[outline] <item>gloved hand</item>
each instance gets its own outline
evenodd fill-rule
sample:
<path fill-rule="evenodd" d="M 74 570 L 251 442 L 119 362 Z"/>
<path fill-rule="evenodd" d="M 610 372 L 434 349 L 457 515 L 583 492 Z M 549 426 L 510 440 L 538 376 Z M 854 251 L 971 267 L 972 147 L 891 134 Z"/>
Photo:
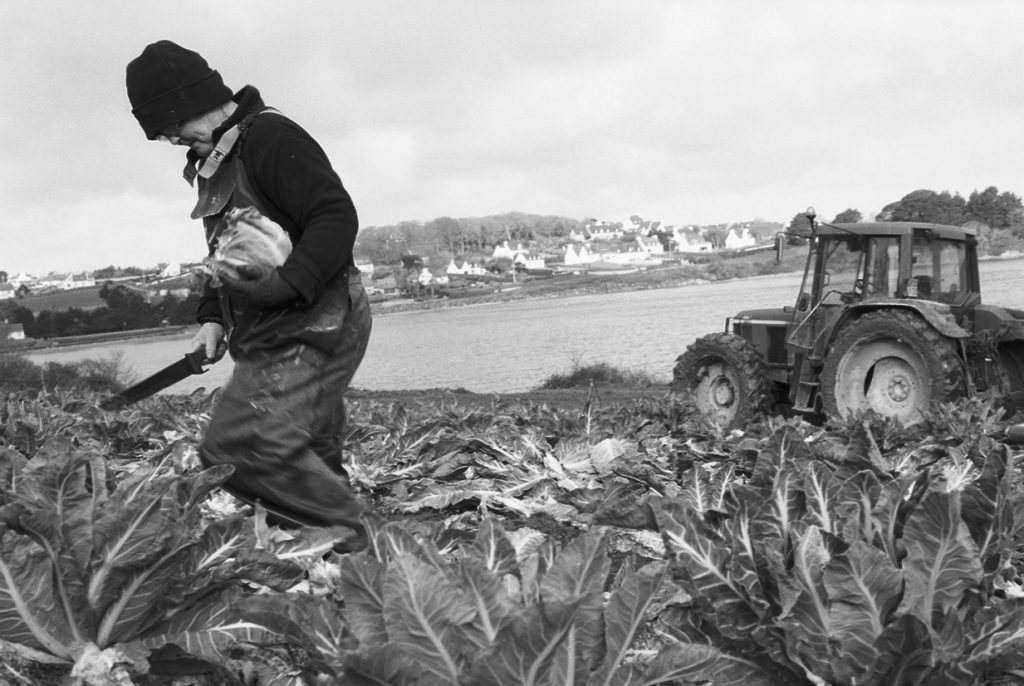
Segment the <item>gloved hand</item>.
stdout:
<path fill-rule="evenodd" d="M 210 363 L 214 363 L 223 357 L 226 351 L 225 333 L 223 325 L 213 322 L 202 323 L 200 328 L 191 341 L 191 349 L 194 350 L 204 349 L 207 359 Z"/>
<path fill-rule="evenodd" d="M 299 294 L 292 286 L 281 278 L 276 268 L 266 265 L 243 265 L 236 268 L 240 278 L 236 279 L 221 275 L 221 279 L 225 287 L 242 295 L 252 303 L 263 306 L 272 306 L 282 304 L 296 300 Z"/>

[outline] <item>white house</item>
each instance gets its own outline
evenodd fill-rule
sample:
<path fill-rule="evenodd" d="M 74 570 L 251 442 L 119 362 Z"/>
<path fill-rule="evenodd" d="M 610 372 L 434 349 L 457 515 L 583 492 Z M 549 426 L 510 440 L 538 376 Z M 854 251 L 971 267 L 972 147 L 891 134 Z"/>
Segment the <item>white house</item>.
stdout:
<path fill-rule="evenodd" d="M 9 323 L 5 321 L 0 321 L 0 338 L 8 340 L 24 340 L 25 337 L 23 325 L 19 323 Z"/>
<path fill-rule="evenodd" d="M 37 282 L 37 279 L 26 273 L 18 273 L 8 278 L 8 283 L 14 284 L 15 288 L 24 284 L 31 286 Z"/>
<path fill-rule="evenodd" d="M 752 235 L 748 227 L 730 228 L 724 242 L 725 249 L 736 249 L 750 247 L 756 245 L 756 240 Z"/>
<path fill-rule="evenodd" d="M 372 278 L 373 273 L 375 268 L 373 262 L 365 262 L 355 261 L 355 266 L 367 279 Z"/>
<path fill-rule="evenodd" d="M 16 286 L 10 283 L 0 283 L 0 300 L 4 300 L 14 298 L 16 291 Z"/>
<path fill-rule="evenodd" d="M 43 286 L 52 286 L 60 289 L 67 290 L 78 288 L 95 286 L 95 280 L 92 274 L 87 272 L 69 273 L 52 273 L 40 279 L 39 284 Z"/>
<path fill-rule="evenodd" d="M 182 272 L 182 266 L 178 263 L 172 262 L 165 265 L 158 275 L 159 278 L 170 278 L 180 276 Z"/>
<path fill-rule="evenodd" d="M 521 265 L 526 269 L 543 269 L 546 267 L 545 258 L 538 256 L 531 256 L 525 252 L 520 252 L 513 259 L 513 264 Z"/>
<path fill-rule="evenodd" d="M 595 240 L 617 240 L 622 237 L 623 233 L 621 226 L 623 224 L 614 224 L 604 221 L 593 223 L 588 223 L 585 228 L 591 238 Z"/>
<path fill-rule="evenodd" d="M 509 241 L 505 240 L 501 245 L 496 245 L 492 254 L 492 258 L 496 259 L 501 258 L 505 258 L 514 259 L 516 255 L 527 250 L 519 243 L 515 249 L 509 247 Z"/>
<path fill-rule="evenodd" d="M 575 246 L 570 244 L 566 246 L 564 261 L 565 266 L 572 266 L 594 263 L 598 258 L 590 253 L 586 245 Z"/>
<path fill-rule="evenodd" d="M 713 250 L 713 245 L 698 230 L 691 228 L 683 228 L 673 227 L 672 234 L 672 239 L 678 251 L 689 252 L 709 252 Z"/>
<path fill-rule="evenodd" d="M 665 251 L 664 246 L 658 238 L 647 236 L 638 236 L 636 240 L 638 251 L 647 255 L 659 255 L 664 254 Z"/>
<path fill-rule="evenodd" d="M 457 264 L 454 258 L 453 258 L 446 269 L 446 274 L 451 275 L 477 275 L 479 276 L 486 275 L 487 270 L 482 266 L 465 261 L 460 265 Z"/>

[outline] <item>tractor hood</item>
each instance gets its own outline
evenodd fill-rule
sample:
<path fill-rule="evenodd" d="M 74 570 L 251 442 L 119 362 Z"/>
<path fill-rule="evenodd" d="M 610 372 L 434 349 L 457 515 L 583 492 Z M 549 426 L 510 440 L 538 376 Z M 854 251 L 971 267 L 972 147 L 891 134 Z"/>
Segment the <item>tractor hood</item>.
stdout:
<path fill-rule="evenodd" d="M 791 307 L 785 308 L 770 308 L 746 310 L 740 312 L 731 317 L 732 322 L 754 323 L 756 322 L 768 324 L 774 323 L 786 325 L 793 321 L 793 311 Z"/>

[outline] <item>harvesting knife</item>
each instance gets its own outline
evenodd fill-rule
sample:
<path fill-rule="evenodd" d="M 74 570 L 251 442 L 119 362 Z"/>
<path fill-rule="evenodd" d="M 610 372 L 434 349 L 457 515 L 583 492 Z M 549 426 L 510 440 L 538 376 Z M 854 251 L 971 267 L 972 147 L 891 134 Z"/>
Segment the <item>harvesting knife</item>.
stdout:
<path fill-rule="evenodd" d="M 185 354 L 183 358 L 173 363 L 126 389 L 106 399 L 99 404 L 101 408 L 107 410 L 116 410 L 148 397 L 192 375 L 204 373 L 206 369 L 203 364 L 207 362 L 205 350 L 201 349 Z"/>

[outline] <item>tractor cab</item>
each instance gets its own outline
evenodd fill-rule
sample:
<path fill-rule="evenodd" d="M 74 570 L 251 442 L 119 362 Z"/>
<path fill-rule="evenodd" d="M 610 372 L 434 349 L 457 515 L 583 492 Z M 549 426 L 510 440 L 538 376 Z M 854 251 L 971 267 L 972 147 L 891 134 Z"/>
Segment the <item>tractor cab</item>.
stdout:
<path fill-rule="evenodd" d="M 926 223 L 886 222 L 817 224 L 810 213 L 812 232 L 807 264 L 786 341 L 795 382 L 789 386 L 789 400 L 797 410 L 815 412 L 821 400 L 821 375 L 826 359 L 840 331 L 869 313 L 903 311 L 925 321 L 952 340 L 967 335 L 957 323 L 962 314 L 981 302 L 974 232 L 957 227 Z"/>
<path fill-rule="evenodd" d="M 820 352 L 829 341 L 829 332 L 848 315 L 885 307 L 904 307 L 950 314 L 954 317 L 981 302 L 974 233 L 961 228 L 934 224 L 903 222 L 872 223 L 814 224 L 806 270 L 793 312 L 793 324 L 788 343 L 802 349 Z"/>

